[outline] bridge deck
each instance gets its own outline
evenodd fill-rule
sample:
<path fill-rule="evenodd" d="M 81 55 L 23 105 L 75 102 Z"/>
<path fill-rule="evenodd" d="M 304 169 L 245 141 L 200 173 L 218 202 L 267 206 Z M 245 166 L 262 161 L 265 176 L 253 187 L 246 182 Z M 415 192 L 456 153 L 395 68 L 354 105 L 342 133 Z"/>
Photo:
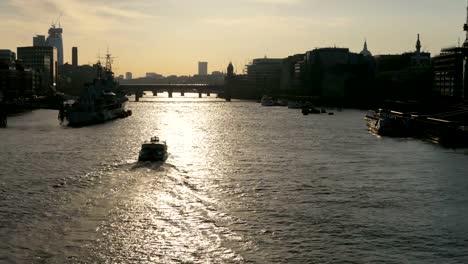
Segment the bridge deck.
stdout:
<path fill-rule="evenodd" d="M 188 92 L 211 93 L 215 93 L 224 91 L 224 85 L 218 85 L 196 84 L 121 84 L 120 86 L 124 91 L 131 92 L 153 91 L 156 92 L 170 91 L 175 92 Z"/>

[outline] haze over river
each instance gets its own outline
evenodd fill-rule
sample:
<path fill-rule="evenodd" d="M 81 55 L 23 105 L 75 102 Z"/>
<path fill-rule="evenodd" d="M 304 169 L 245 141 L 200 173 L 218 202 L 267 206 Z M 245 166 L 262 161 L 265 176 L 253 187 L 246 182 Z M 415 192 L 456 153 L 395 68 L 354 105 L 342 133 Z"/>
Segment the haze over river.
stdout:
<path fill-rule="evenodd" d="M 39 110 L 11 117 L 8 129 L 0 129 L 0 263 L 468 263 L 468 151 L 447 149 L 415 139 L 379 138 L 367 132 L 363 111 L 352 110 L 334 111 L 335 115 L 302 115 L 300 111 L 279 107 L 263 107 L 253 102 L 226 102 L 213 98 L 179 98 L 169 99 L 144 97 L 140 103 L 131 102 L 127 107 L 134 112 L 131 117 L 89 127 L 69 128 L 58 125 L 57 111 Z M 154 135 L 166 140 L 170 156 L 165 163 L 137 163 L 137 158 L 141 143 Z"/>

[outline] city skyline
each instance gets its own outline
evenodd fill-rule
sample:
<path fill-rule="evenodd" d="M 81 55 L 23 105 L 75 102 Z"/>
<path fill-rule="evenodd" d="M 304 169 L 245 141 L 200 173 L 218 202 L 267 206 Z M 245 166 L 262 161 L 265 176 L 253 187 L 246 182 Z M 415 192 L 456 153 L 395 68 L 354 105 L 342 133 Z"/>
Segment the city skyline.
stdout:
<path fill-rule="evenodd" d="M 333 46 L 350 48 L 353 52 L 361 52 L 365 38 L 372 54 L 394 54 L 415 50 L 416 35 L 421 33 L 422 49 L 436 55 L 443 48 L 463 43 L 465 38 L 462 26 L 466 19 L 466 2 L 461 0 L 453 1 L 413 1 L 409 3 L 399 0 L 390 3 L 362 0 L 351 3 L 335 0 L 325 2 L 319 1 L 285 0 L 245 0 L 233 2 L 205 0 L 194 3 L 190 1 L 180 1 L 176 4 L 169 1 L 143 1 L 136 3 L 125 0 L 116 1 L 113 7 L 107 7 L 103 1 L 43 0 L 32 3 L 25 0 L 8 0 L 0 3 L 0 12 L 6 25 L 0 29 L 3 39 L 1 48 L 16 51 L 16 47 L 32 45 L 32 36 L 45 34 L 51 23 L 62 13 L 61 24 L 64 29 L 64 61 L 71 64 L 71 48 L 77 46 L 80 51 L 79 61 L 83 64 L 95 63 L 99 54 L 103 55 L 108 47 L 116 58 L 114 67 L 117 74 L 132 72 L 136 79 L 150 70 L 165 75 L 193 75 L 197 73 L 197 61 L 209 61 L 211 71 L 220 70 L 224 71 L 231 60 L 239 74 L 244 66 L 253 59 L 266 56 L 270 58 L 282 58 L 316 48 Z"/>

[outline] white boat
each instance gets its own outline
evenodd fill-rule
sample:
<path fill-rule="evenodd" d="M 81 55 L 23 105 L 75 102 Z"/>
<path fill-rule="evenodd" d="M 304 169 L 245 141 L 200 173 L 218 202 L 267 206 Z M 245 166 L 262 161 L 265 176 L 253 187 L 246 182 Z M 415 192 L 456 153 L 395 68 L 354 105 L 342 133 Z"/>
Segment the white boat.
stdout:
<path fill-rule="evenodd" d="M 139 153 L 138 161 L 165 161 L 168 157 L 167 149 L 167 145 L 165 141 L 160 141 L 158 137 L 152 137 L 149 142 L 144 142 Z"/>

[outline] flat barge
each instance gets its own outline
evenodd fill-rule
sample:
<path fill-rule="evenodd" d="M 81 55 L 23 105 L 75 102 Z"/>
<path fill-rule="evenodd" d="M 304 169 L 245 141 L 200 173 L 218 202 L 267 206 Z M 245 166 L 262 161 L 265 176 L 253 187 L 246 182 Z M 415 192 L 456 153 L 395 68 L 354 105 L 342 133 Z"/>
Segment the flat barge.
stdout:
<path fill-rule="evenodd" d="M 367 113 L 365 117 L 369 131 L 382 136 L 401 137 L 413 137 L 440 144 L 442 146 L 454 148 L 468 147 L 468 106 L 457 106 L 446 111 L 427 114 L 416 113 L 414 112 L 406 113 L 384 109 L 372 110 Z"/>

